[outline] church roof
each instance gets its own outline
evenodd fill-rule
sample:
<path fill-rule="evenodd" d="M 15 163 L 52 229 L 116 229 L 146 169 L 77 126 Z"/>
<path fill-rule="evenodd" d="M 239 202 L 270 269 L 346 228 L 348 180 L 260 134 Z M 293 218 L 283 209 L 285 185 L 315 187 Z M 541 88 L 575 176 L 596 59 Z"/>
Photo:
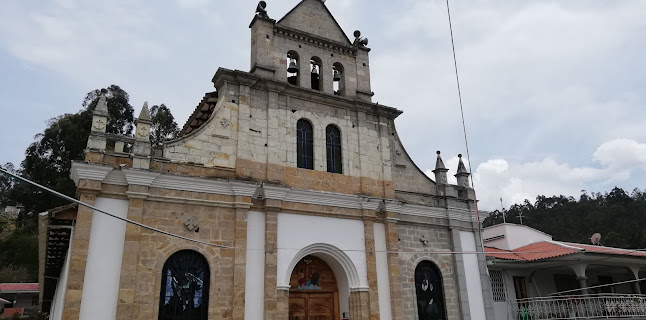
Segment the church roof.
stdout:
<path fill-rule="evenodd" d="M 194 111 L 185 124 L 180 132 L 180 136 L 185 136 L 189 134 L 206 122 L 210 117 L 214 110 L 217 102 L 218 95 L 217 91 L 213 91 L 215 92 L 206 93 L 204 97 L 200 102 Z"/>
<path fill-rule="evenodd" d="M 557 241 L 542 241 L 534 243 L 512 250 L 506 250 L 490 247 L 485 247 L 486 256 L 496 258 L 507 260 L 524 261 L 534 261 L 579 253 L 585 253 L 606 254 L 619 256 L 646 257 L 646 252 L 635 250 L 599 246 Z"/>
<path fill-rule="evenodd" d="M 323 38 L 343 43 L 351 44 L 352 43 L 322 0 L 303 0 L 291 10 L 282 18 L 277 23 L 278 26 L 284 26 L 303 31 L 319 36 Z"/>

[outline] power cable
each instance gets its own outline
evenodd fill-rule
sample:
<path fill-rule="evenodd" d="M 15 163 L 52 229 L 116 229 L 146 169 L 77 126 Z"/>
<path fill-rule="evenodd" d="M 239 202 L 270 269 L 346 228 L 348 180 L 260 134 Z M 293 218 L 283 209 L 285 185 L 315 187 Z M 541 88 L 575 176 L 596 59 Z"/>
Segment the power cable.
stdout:
<path fill-rule="evenodd" d="M 104 214 L 116 219 L 138 226 L 151 231 L 160 233 L 169 236 L 205 245 L 226 249 L 236 249 L 236 247 L 220 245 L 189 238 L 169 232 L 158 229 L 154 227 L 112 214 L 96 207 L 70 197 L 6 170 L 0 167 L 0 173 L 4 173 L 38 188 L 40 188 L 61 198 Z M 378 253 L 390 253 L 394 254 L 401 253 L 411 253 L 448 254 L 452 255 L 459 254 L 482 254 L 482 251 L 454 251 L 438 249 L 432 250 L 413 250 L 403 251 L 373 250 L 369 252 Z M 571 250 L 552 250 L 550 251 L 527 251 L 521 253 L 571 253 Z M 364 249 L 338 249 L 344 252 L 368 252 Z M 636 252 L 642 251 L 646 251 L 646 249 L 634 249 L 621 254 L 625 255 Z M 302 248 L 293 248 L 277 247 L 276 250 L 302 250 Z M 264 248 L 246 248 L 246 250 L 257 251 L 264 251 Z M 514 255 L 519 252 L 496 252 L 496 254 L 507 254 Z M 596 262 L 611 258 L 613 257 L 607 257 L 592 262 Z M 552 267 L 542 268 L 547 269 Z"/>
<path fill-rule="evenodd" d="M 133 224 L 145 229 L 170 236 L 176 238 L 214 247 L 229 249 L 235 249 L 235 247 L 220 245 L 194 239 L 175 234 L 152 227 L 129 219 L 118 216 L 68 196 L 22 177 L 16 174 L 10 172 L 1 167 L 0 168 L 0 172 L 11 176 L 38 188 L 40 188 L 61 198 L 66 200 L 91 209 L 127 223 Z"/>

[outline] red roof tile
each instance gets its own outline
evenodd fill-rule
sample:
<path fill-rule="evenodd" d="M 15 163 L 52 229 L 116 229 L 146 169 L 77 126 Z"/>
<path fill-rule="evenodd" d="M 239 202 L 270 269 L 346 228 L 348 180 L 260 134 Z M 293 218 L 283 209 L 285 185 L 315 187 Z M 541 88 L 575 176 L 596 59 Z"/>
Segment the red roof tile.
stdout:
<path fill-rule="evenodd" d="M 486 256 L 501 259 L 520 261 L 534 261 L 568 255 L 580 252 L 599 253 L 604 254 L 623 255 L 641 257 L 646 257 L 646 252 L 633 250 L 599 246 L 553 241 L 543 241 L 524 246 L 513 250 L 505 250 L 489 247 L 485 247 Z"/>
<path fill-rule="evenodd" d="M 4 284 L 0 284 L 0 292 L 5 291 L 38 291 L 39 289 L 39 284 L 37 283 L 2 283 Z"/>

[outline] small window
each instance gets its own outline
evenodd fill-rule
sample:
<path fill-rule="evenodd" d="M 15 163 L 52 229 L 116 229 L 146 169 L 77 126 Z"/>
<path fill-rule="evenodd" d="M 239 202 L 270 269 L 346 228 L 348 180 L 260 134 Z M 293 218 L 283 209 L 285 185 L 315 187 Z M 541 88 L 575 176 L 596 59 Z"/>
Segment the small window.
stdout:
<path fill-rule="evenodd" d="M 174 253 L 165 263 L 162 271 L 159 310 L 159 320 L 180 320 L 187 319 L 204 320 L 208 319 L 208 300 L 210 274 L 208 264 L 205 258 L 197 252 L 190 250 L 184 250 Z"/>
<path fill-rule="evenodd" d="M 302 119 L 297 122 L 297 168 L 312 169 L 314 168 L 313 161 L 313 131 L 311 123 L 304 119 Z"/>
<path fill-rule="evenodd" d="M 295 85 L 299 84 L 299 56 L 295 51 L 289 51 L 287 54 L 287 80 L 289 84 Z"/>
<path fill-rule="evenodd" d="M 315 90 L 322 90 L 322 85 L 323 81 L 321 71 L 322 64 L 322 60 L 320 58 L 316 57 L 312 57 L 310 61 L 311 75 L 311 88 Z"/>
<path fill-rule="evenodd" d="M 328 125 L 326 129 L 327 171 L 333 173 L 342 173 L 342 158 L 341 141 L 341 137 L 340 132 L 338 128 L 332 125 Z"/>

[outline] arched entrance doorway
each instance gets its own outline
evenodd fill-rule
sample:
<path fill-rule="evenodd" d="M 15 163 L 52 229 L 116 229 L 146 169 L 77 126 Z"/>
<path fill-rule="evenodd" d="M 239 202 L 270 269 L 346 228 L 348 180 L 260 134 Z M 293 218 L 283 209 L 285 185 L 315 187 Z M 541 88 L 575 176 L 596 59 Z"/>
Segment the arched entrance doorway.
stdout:
<path fill-rule="evenodd" d="M 322 259 L 309 255 L 299 261 L 294 268 L 290 277 L 289 304 L 289 320 L 330 320 L 339 319 L 339 292 L 336 278 L 331 268 Z"/>

